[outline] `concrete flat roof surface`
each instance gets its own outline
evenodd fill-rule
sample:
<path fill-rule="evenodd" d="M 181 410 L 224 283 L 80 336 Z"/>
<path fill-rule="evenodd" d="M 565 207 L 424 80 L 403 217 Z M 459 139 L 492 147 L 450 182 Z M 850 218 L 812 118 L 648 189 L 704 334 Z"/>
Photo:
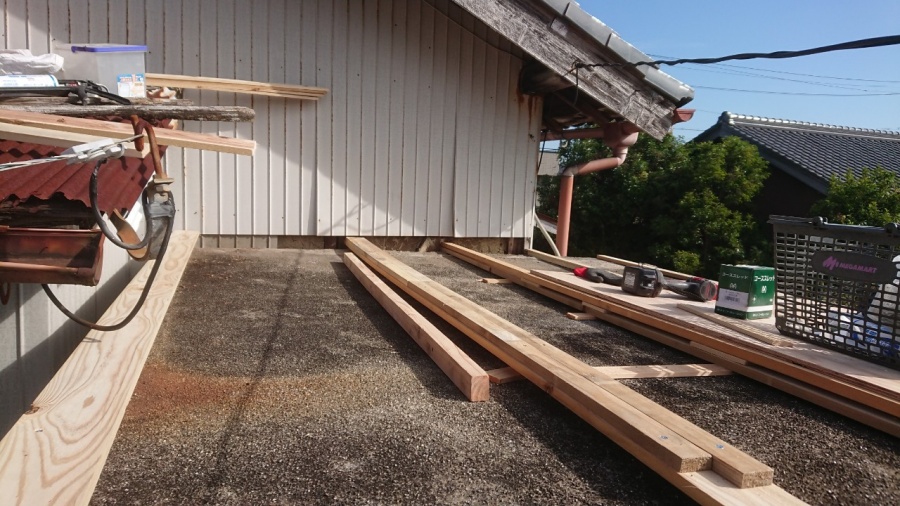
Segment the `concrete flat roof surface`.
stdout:
<path fill-rule="evenodd" d="M 192 257 L 133 396 L 94 495 L 92 504 L 624 504 L 693 504 L 690 499 L 527 380 L 492 386 L 490 401 L 471 404 L 343 265 L 339 250 L 196 250 Z M 622 380 L 625 384 L 775 469 L 775 483 L 799 498 L 814 504 L 900 504 L 900 440 L 761 384 L 739 376 Z M 406 264 L 591 365 L 655 365 L 698 363 L 702 361 L 603 322 L 566 319 L 569 308 L 515 285 L 478 282 L 492 275 L 441 253 L 391 252 Z M 487 370 L 505 365 L 423 308 L 423 312 Z M 555 269 L 533 258 L 502 255 L 503 260 L 529 268 Z"/>

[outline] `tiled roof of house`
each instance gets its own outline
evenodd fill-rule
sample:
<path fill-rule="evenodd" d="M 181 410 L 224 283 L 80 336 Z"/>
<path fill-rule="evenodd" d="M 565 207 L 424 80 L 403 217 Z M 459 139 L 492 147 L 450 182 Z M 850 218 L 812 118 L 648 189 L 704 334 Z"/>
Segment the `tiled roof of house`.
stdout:
<path fill-rule="evenodd" d="M 762 156 L 781 169 L 807 181 L 810 185 L 824 193 L 832 176 L 843 177 L 850 168 L 859 176 L 862 168 L 882 167 L 900 175 L 900 132 L 856 128 L 741 115 L 725 112 L 720 117 L 718 123 L 698 136 L 697 140 L 709 140 L 734 135 L 754 144 L 758 147 Z"/>

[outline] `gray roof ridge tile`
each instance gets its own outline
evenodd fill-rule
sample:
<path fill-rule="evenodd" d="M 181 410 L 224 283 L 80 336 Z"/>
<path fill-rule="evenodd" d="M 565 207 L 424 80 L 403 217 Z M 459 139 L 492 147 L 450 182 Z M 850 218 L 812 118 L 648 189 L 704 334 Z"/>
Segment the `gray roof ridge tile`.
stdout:
<path fill-rule="evenodd" d="M 775 128 L 792 128 L 800 130 L 804 129 L 812 131 L 850 135 L 885 136 L 890 140 L 900 140 L 900 132 L 888 130 L 872 129 L 800 121 L 739 114 L 724 111 L 719 121 L 733 126 L 739 123 L 760 126 L 767 126 Z"/>

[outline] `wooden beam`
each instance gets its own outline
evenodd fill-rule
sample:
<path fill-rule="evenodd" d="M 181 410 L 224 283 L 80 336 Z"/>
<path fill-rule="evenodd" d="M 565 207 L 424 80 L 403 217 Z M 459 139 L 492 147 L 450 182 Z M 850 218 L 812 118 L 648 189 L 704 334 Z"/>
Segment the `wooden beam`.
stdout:
<path fill-rule="evenodd" d="M 33 127 L 62 132 L 67 132 L 119 139 L 131 137 L 135 134 L 130 124 L 81 118 L 75 118 L 29 112 L 0 109 L 0 128 L 12 128 L 11 125 Z M 158 128 L 154 130 L 158 144 L 252 156 L 256 146 L 255 141 L 217 136 L 162 128 Z"/>
<path fill-rule="evenodd" d="M 598 319 L 595 316 L 588 313 L 582 312 L 567 312 L 565 317 L 578 321 L 589 321 Z"/>
<path fill-rule="evenodd" d="M 514 369 L 511 367 L 503 367 L 486 371 L 489 377 L 491 383 L 498 384 L 503 384 L 516 381 L 525 380 L 525 377 L 520 374 Z"/>
<path fill-rule="evenodd" d="M 568 259 L 564 257 L 560 257 L 531 249 L 526 249 L 525 253 L 527 255 L 548 263 L 562 267 L 573 271 L 575 268 L 586 267 L 586 265 Z"/>
<path fill-rule="evenodd" d="M 108 137 L 80 133 L 70 132 L 32 126 L 25 126 L 0 122 L 0 138 L 13 141 L 66 148 L 97 141 Z M 124 156 L 130 157 L 143 158 L 149 153 L 149 147 L 145 146 L 144 151 L 138 151 L 133 148 L 133 144 L 129 143 L 125 147 Z"/>
<path fill-rule="evenodd" d="M 0 106 L 0 110 L 5 110 L 49 114 L 68 117 L 87 118 L 120 117 L 128 117 L 135 115 L 148 120 L 178 119 L 185 120 L 208 121 L 241 122 L 252 121 L 255 117 L 255 111 L 249 107 L 235 106 L 198 106 L 176 103 L 189 101 L 162 100 L 152 104 L 144 104 L 124 105 L 120 104 L 84 105 L 49 103 L 40 105 L 31 103 L 5 102 Z"/>
<path fill-rule="evenodd" d="M 134 320 L 124 328 L 113 332 L 90 331 L 36 399 L 30 411 L 22 416 L 0 442 L 0 488 L 10 502 L 17 504 L 88 504 L 99 477 L 140 374 L 199 234 L 195 232 L 177 231 L 172 236 L 167 253 L 146 301 Z M 132 309 L 141 292 L 153 261 L 147 263 L 100 319 L 99 324 L 111 324 L 117 322 Z"/>
<path fill-rule="evenodd" d="M 735 331 L 774 346 L 781 347 L 794 347 L 794 342 L 781 337 L 777 334 L 771 332 L 767 332 L 743 323 L 739 320 L 715 313 L 711 308 L 705 308 L 683 304 L 677 304 L 678 308 L 696 315 Z"/>
<path fill-rule="evenodd" d="M 731 369 L 715 364 L 688 364 L 684 365 L 656 365 L 634 366 L 594 366 L 595 370 L 614 379 L 632 379 L 657 378 L 722 376 L 732 374 Z M 524 379 L 524 377 L 517 373 L 510 366 L 486 371 L 492 383 L 501 384 Z"/>
<path fill-rule="evenodd" d="M 433 281 L 386 254 L 363 239 L 347 238 L 347 246 L 381 274 L 394 282 L 412 296 L 440 315 L 519 372 L 628 450 L 636 446 L 657 456 L 674 470 L 683 474 L 688 467 L 707 466 L 711 456 L 713 470 L 738 487 L 769 486 L 772 482 L 772 469 L 605 375 L 599 373 L 580 361 Z M 628 435 L 625 440 L 619 438 L 619 434 Z"/>
<path fill-rule="evenodd" d="M 512 281 L 508 279 L 502 278 L 482 278 L 479 280 L 483 283 L 490 284 L 508 284 L 512 283 Z"/>
<path fill-rule="evenodd" d="M 441 369 L 471 402 L 484 401 L 489 400 L 489 381 L 487 373 L 446 336 L 382 281 L 352 253 L 344 253 L 344 262 L 358 280 L 434 361 L 437 366 Z"/>
<path fill-rule="evenodd" d="M 647 265 L 606 255 L 597 255 L 597 259 L 604 261 L 624 266 L 636 266 Z M 685 280 L 695 276 L 665 269 L 658 269 L 667 277 Z"/>
<path fill-rule="evenodd" d="M 146 73 L 145 78 L 146 85 L 175 88 L 184 88 L 213 91 L 260 95 L 292 99 L 317 100 L 329 92 L 326 88 L 314 87 L 281 83 L 272 83 L 219 78 L 151 73 Z"/>
<path fill-rule="evenodd" d="M 515 283 L 580 311 L 583 303 L 578 299 L 561 294 L 553 290 L 544 288 L 538 284 L 525 279 L 529 271 L 504 262 L 500 262 L 485 255 L 477 254 L 471 250 L 452 243 L 443 242 L 441 246 L 442 250 L 483 270 L 511 280 Z"/>

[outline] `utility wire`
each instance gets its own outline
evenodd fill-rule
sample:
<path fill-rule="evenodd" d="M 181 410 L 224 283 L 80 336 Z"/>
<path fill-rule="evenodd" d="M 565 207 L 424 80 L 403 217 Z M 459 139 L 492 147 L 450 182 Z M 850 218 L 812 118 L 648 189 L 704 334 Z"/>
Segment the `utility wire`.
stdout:
<path fill-rule="evenodd" d="M 574 63 L 574 69 L 598 67 L 614 67 L 648 65 L 675 65 L 687 63 L 706 64 L 711 64 L 735 60 L 766 59 L 777 59 L 792 58 L 842 50 L 858 49 L 896 45 L 900 44 L 900 35 L 887 36 L 865 39 L 796 51 L 779 51 L 768 53 L 743 53 L 714 58 L 679 59 L 671 60 L 644 61 L 624 63 L 588 63 L 578 62 Z"/>
<path fill-rule="evenodd" d="M 753 90 L 729 88 L 712 87 L 704 86 L 693 86 L 694 88 L 721 91 L 749 93 L 798 96 L 810 96 L 833 97 L 861 97 L 884 96 L 893 96 L 900 95 L 900 92 L 870 93 L 853 94 L 853 93 L 844 94 L 838 93 L 818 93 L 796 92 L 766 91 L 768 90 Z"/>
<path fill-rule="evenodd" d="M 753 75 L 761 77 L 769 77 L 764 75 L 745 71 L 752 71 L 790 75 L 804 77 L 811 77 L 821 79 L 825 79 L 845 81 L 855 81 L 869 83 L 875 83 L 896 84 L 900 83 L 900 80 L 889 80 L 869 79 L 848 77 L 801 73 L 761 68 L 742 65 L 736 65 L 720 63 L 715 66 L 721 68 L 737 69 L 739 71 L 744 71 L 748 75 Z M 655 58 L 677 60 L 678 57 L 668 55 L 652 54 L 648 55 Z"/>

